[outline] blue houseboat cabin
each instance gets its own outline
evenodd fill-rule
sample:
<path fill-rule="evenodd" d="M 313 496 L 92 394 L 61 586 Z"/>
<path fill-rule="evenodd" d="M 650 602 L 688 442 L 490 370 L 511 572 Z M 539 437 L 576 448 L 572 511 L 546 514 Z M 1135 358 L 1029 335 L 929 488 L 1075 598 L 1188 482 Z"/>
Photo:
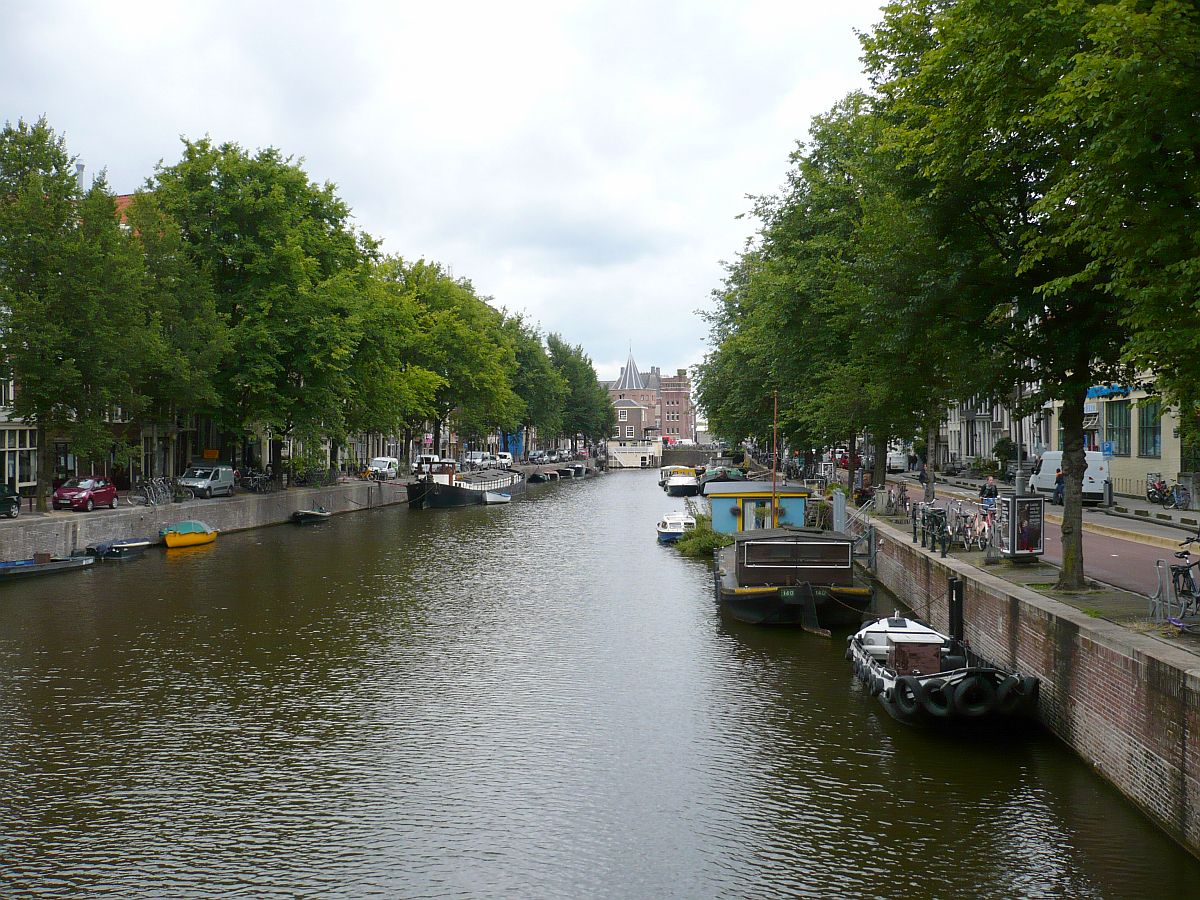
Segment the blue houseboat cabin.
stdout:
<path fill-rule="evenodd" d="M 709 482 L 703 485 L 703 493 L 709 500 L 713 531 L 730 534 L 778 526 L 804 526 L 808 498 L 813 494 L 810 488 L 800 484 L 776 481 L 774 493 L 778 509 L 778 518 L 773 522 L 771 513 L 772 485 L 770 481 L 731 481 L 727 482 Z"/>

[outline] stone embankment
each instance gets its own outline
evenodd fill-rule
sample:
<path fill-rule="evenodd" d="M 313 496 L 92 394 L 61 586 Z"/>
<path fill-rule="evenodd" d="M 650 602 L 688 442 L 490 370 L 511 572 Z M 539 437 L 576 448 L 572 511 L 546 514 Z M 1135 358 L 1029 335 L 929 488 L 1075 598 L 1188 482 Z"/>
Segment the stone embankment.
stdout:
<path fill-rule="evenodd" d="M 343 513 L 406 502 L 404 484 L 398 481 L 382 482 L 353 481 L 320 488 L 297 488 L 269 493 L 238 493 L 234 497 L 163 504 L 158 506 L 127 506 L 123 498 L 117 510 L 96 510 L 89 513 L 66 511 L 40 515 L 23 513 L 18 519 L 0 519 L 0 560 L 31 558 L 36 551 L 66 556 L 100 542 L 131 538 L 148 538 L 157 541 L 160 529 L 172 523 L 188 519 L 198 519 L 223 532 L 243 530 L 287 522 L 294 511 L 320 506 L 334 513 Z"/>
<path fill-rule="evenodd" d="M 911 533 L 877 521 L 876 574 L 882 584 L 938 629 L 948 629 L 947 581 L 951 576 L 964 579 L 966 636 L 974 649 L 997 664 L 1041 678 L 1039 715 L 1044 724 L 1155 822 L 1197 856 L 1200 852 L 1200 658 L 1187 649 L 1094 616 L 950 556 L 944 559 L 912 542 Z"/>

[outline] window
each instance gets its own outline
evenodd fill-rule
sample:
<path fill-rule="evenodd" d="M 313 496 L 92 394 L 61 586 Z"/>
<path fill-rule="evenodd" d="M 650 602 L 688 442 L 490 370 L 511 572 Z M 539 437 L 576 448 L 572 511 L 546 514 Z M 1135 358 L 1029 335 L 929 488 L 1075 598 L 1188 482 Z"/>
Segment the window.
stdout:
<path fill-rule="evenodd" d="M 618 420 L 623 422 L 628 420 L 628 410 L 624 409 L 618 410 Z"/>
<path fill-rule="evenodd" d="M 627 438 L 633 438 L 635 435 L 635 429 L 633 425 L 627 425 L 625 430 Z"/>
<path fill-rule="evenodd" d="M 1130 400 L 1110 400 L 1105 405 L 1105 440 L 1111 442 L 1113 455 L 1118 456 L 1130 456 Z"/>
<path fill-rule="evenodd" d="M 1161 456 L 1161 400 L 1156 399 L 1145 401 L 1138 405 L 1138 421 L 1139 425 L 1138 434 L 1138 456 L 1142 457 L 1157 458 Z"/>

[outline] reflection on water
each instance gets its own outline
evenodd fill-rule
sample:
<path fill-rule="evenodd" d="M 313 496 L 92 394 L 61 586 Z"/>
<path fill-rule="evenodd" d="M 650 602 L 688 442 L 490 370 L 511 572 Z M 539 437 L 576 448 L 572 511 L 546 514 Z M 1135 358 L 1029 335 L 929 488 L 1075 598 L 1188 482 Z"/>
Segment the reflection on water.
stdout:
<path fill-rule="evenodd" d="M 5 587 L 0 619 L 0 764 L 0 886 L 11 895 L 213 896 L 596 897 L 1112 897 L 1187 893 L 1200 867 L 1051 739 L 1039 734 L 967 741 L 908 729 L 890 720 L 852 677 L 840 641 L 725 622 L 713 605 L 709 569 L 655 543 L 654 522 L 678 503 L 658 491 L 652 471 L 533 487 L 503 507 L 411 513 L 399 508 L 363 512 L 304 529 L 287 526 L 221 537 L 215 545 Z"/>

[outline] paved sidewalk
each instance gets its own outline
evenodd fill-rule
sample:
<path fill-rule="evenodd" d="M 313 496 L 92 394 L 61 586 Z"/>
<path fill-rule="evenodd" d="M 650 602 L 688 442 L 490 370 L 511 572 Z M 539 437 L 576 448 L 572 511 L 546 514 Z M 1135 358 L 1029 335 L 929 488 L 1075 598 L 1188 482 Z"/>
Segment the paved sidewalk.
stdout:
<path fill-rule="evenodd" d="M 1200 510 L 1166 510 L 1141 498 L 1118 496 L 1111 509 L 1099 506 L 1085 505 L 1083 512 L 1084 531 L 1121 538 L 1165 549 L 1178 549 L 1179 543 L 1188 536 L 1200 533 Z M 940 477 L 935 486 L 936 497 L 952 496 L 956 499 L 976 499 L 984 479 L 973 479 L 962 476 Z M 905 479 L 910 499 L 919 499 L 924 487 L 917 482 L 915 472 L 888 476 L 893 481 Z M 1062 522 L 1061 507 L 1051 505 L 1047 497 L 1046 520 L 1057 525 Z M 1001 494 L 1012 493 L 1012 485 L 998 484 Z"/>

